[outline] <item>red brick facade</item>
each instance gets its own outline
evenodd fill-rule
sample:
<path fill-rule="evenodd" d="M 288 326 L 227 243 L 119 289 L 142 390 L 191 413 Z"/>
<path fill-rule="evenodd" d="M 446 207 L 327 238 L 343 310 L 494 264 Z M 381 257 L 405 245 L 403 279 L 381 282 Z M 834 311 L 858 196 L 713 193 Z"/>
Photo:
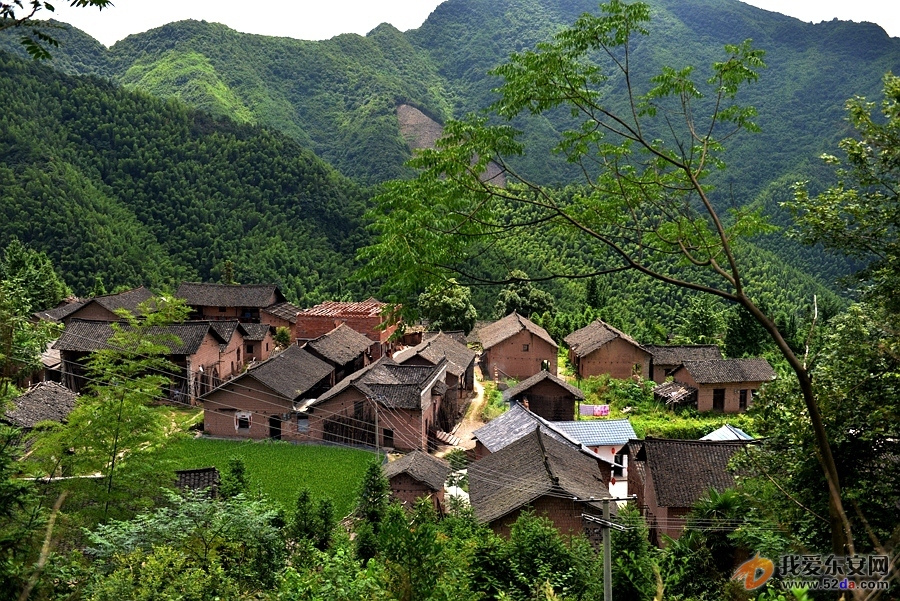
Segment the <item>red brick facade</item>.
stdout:
<path fill-rule="evenodd" d="M 589 354 L 578 359 L 570 349 L 569 354 L 570 361 L 575 365 L 579 378 L 585 378 L 605 374 L 618 379 L 627 379 L 636 374 L 646 379 L 650 379 L 650 361 L 651 355 L 639 347 L 621 338 L 615 338 Z"/>
<path fill-rule="evenodd" d="M 482 361 L 485 377 L 493 379 L 498 378 L 502 380 L 508 378 L 523 380 L 541 371 L 543 365 L 549 365 L 549 372 L 556 374 L 558 365 L 557 348 L 552 345 L 542 338 L 533 334 L 524 328 L 517 333 L 485 350 L 482 356 Z"/>
<path fill-rule="evenodd" d="M 419 498 L 431 497 L 436 510 L 441 514 L 444 510 L 444 489 L 437 491 L 434 490 L 427 484 L 418 480 L 407 473 L 400 473 L 389 479 L 392 496 L 403 504 L 408 508 L 414 507 Z"/>
<path fill-rule="evenodd" d="M 697 409 L 702 412 L 719 411 L 726 413 L 744 413 L 752 402 L 757 390 L 764 382 L 760 381 L 748 382 L 739 382 L 708 384 L 698 384 L 690 374 L 687 369 L 681 368 L 672 375 L 674 380 L 693 387 L 697 389 Z M 714 402 L 717 395 L 721 395 L 723 405 L 721 409 L 717 409 Z M 742 407 L 742 397 L 744 402 Z"/>

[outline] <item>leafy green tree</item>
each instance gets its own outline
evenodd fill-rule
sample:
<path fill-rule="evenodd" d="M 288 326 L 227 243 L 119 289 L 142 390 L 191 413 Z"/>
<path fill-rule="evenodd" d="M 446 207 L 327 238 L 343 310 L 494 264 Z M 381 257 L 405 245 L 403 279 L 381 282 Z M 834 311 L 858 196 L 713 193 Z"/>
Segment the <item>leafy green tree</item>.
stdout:
<path fill-rule="evenodd" d="M 650 546 L 648 529 L 638 509 L 630 504 L 618 510 L 615 520 L 629 528 L 624 531 L 612 531 L 612 569 L 613 589 L 617 600 L 632 601 L 642 601 L 653 599 L 657 591 L 657 579 L 659 572 L 655 550 Z"/>
<path fill-rule="evenodd" d="M 72 292 L 55 270 L 49 258 L 45 253 L 33 250 L 14 238 L 3 251 L 0 257 L 0 280 L 14 283 L 20 287 L 24 302 L 34 311 L 52 308 Z"/>
<path fill-rule="evenodd" d="M 243 459 L 239 457 L 231 457 L 228 461 L 227 467 L 220 483 L 218 493 L 221 497 L 227 499 L 242 494 L 247 494 L 249 490 L 246 474 L 246 465 Z"/>
<path fill-rule="evenodd" d="M 541 315 L 548 312 L 552 313 L 554 308 L 554 300 L 550 294 L 537 288 L 529 279 L 527 274 L 520 270 L 512 270 L 507 277 L 508 282 L 498 294 L 495 309 L 496 317 L 502 317 L 515 311 L 528 319 L 533 315 Z"/>
<path fill-rule="evenodd" d="M 278 327 L 275 334 L 274 339 L 277 345 L 283 348 L 290 346 L 291 334 L 290 329 L 286 327 Z"/>
<path fill-rule="evenodd" d="M 451 278 L 445 282 L 432 285 L 418 297 L 418 305 L 421 316 L 430 321 L 431 330 L 457 331 L 461 330 L 468 334 L 474 327 L 477 317 L 477 313 L 471 299 L 471 292 L 469 288 L 459 285 L 456 280 Z"/>
<path fill-rule="evenodd" d="M 356 530 L 357 535 L 356 542 L 357 556 L 361 559 L 366 560 L 374 557 L 378 549 L 378 533 L 389 506 L 389 484 L 383 473 L 380 463 L 373 462 L 367 468 L 359 495 L 355 512 L 358 519 Z"/>
<path fill-rule="evenodd" d="M 821 156 L 827 164 L 836 167 L 837 184 L 812 197 L 804 183 L 796 185 L 794 201 L 785 203 L 795 214 L 801 239 L 808 243 L 818 243 L 833 251 L 848 254 L 866 262 L 866 267 L 859 275 L 865 285 L 863 289 L 868 301 L 884 305 L 891 315 L 900 315 L 900 299 L 896 293 L 900 283 L 900 241 L 897 234 L 900 229 L 900 76 L 888 73 L 883 78 L 883 99 L 880 105 L 880 117 L 875 115 L 876 104 L 860 97 L 848 100 L 846 107 L 850 124 L 856 131 L 856 136 L 846 138 L 838 144 L 845 155 L 844 160 L 828 154 Z"/>
<path fill-rule="evenodd" d="M 758 79 L 763 53 L 747 42 L 726 46 L 723 60 L 714 63 L 706 76 L 697 79 L 693 67 L 666 67 L 645 86 L 634 77 L 632 49 L 647 30 L 651 9 L 645 4 L 614 0 L 600 6 L 601 15 L 584 14 L 550 41 L 511 56 L 510 61 L 491 72 L 503 79 L 491 113 L 448 122 L 435 149 L 422 151 L 409 164 L 421 171 L 415 180 L 387 182 L 373 212 L 378 241 L 360 252 L 370 276 L 381 277 L 400 298 L 422 284 L 422 274 L 449 272 L 482 281 L 488 279 L 471 269 L 476 257 L 482 266 L 499 238 L 511 247 L 524 246 L 537 234 L 589 246 L 593 257 L 589 267 L 568 269 L 564 254 L 542 257 L 548 277 L 585 277 L 631 271 L 675 287 L 711 294 L 741 306 L 763 327 L 796 375 L 815 437 L 815 449 L 830 488 L 830 518 L 834 553 L 845 553 L 852 545 L 852 531 L 844 506 L 837 469 L 807 367 L 786 341 L 772 317 L 760 308 L 747 272 L 748 237 L 773 231 L 759 211 L 743 209 L 718 210 L 729 202 L 705 182 L 712 171 L 724 167 L 724 142 L 738 134 L 757 131 L 754 109 L 737 101 L 740 90 Z M 584 174 L 580 183 L 562 189 L 541 185 L 517 170 L 515 160 L 529 151 L 511 121 L 550 114 L 571 116 L 552 149 Z M 504 177 L 482 177 L 490 171 Z"/>
<path fill-rule="evenodd" d="M 113 324 L 114 333 L 105 348 L 93 353 L 86 363 L 87 393 L 80 396 L 66 424 L 56 424 L 35 437 L 35 452 L 46 474 L 82 476 L 100 473 L 105 484 L 97 499 L 104 520 L 112 507 L 122 510 L 148 500 L 148 484 L 165 477 L 158 460 L 170 436 L 168 418 L 150 405 L 163 397 L 162 390 L 172 381 L 170 375 L 178 373 L 178 368 L 166 358 L 172 345 L 181 343 L 172 337 L 156 333 L 159 327 L 185 319 L 189 310 L 182 300 L 159 296 L 141 305 L 137 317 L 122 311 L 123 324 Z"/>
<path fill-rule="evenodd" d="M 302 488 L 298 494 L 294 515 L 287 532 L 289 536 L 295 540 L 306 539 L 317 549 L 323 551 L 327 549 L 331 543 L 332 531 L 336 525 L 333 502 L 327 498 L 314 502 L 308 488 Z"/>
<path fill-rule="evenodd" d="M 726 313 L 725 322 L 725 354 L 730 357 L 736 357 L 759 356 L 771 339 L 756 319 L 741 306 L 734 306 Z"/>
<path fill-rule="evenodd" d="M 725 329 L 725 323 L 720 304 L 714 298 L 707 296 L 693 296 L 689 301 L 679 324 L 676 342 L 688 344 L 720 344 L 722 340 L 722 334 Z"/>
<path fill-rule="evenodd" d="M 21 432 L 0 423 L 0 592 L 0 599 L 14 598 L 23 587 L 27 578 L 26 566 L 30 564 L 34 554 L 34 540 L 36 529 L 42 524 L 38 518 L 41 514 L 35 511 L 36 499 L 33 483 L 20 478 L 18 462 L 22 453 L 21 444 Z"/>
<path fill-rule="evenodd" d="M 13 1 L 0 3 L 0 31 L 11 28 L 22 28 L 29 31 L 21 36 L 20 42 L 34 59 L 46 60 L 52 58 L 46 46 L 58 47 L 60 43 L 45 30 L 54 26 L 34 18 L 42 9 L 51 12 L 55 10 L 51 3 L 41 0 L 15 0 Z M 111 0 L 68 0 L 70 5 L 74 7 L 81 7 L 94 6 L 101 10 L 106 7 L 112 5 Z"/>
<path fill-rule="evenodd" d="M 4 403 L 14 395 L 16 382 L 43 368 L 41 361 L 41 355 L 49 343 L 58 335 L 59 326 L 48 322 L 36 322 L 31 318 L 32 307 L 20 282 L 16 280 L 0 280 L 0 403 Z"/>

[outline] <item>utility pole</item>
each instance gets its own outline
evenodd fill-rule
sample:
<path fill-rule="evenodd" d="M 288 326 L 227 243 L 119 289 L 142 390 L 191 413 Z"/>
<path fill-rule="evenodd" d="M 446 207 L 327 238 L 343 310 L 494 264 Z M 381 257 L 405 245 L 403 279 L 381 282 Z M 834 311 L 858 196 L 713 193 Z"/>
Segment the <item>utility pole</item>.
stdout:
<path fill-rule="evenodd" d="M 599 524 L 602 530 L 603 548 L 603 575 L 604 601 L 612 601 L 611 562 L 611 530 L 624 531 L 631 529 L 623 525 L 615 522 L 610 519 L 610 502 L 627 501 L 632 501 L 636 499 L 635 495 L 623 498 L 607 498 L 601 499 L 603 506 L 602 518 L 587 514 L 582 513 L 582 518 L 587 521 Z M 589 501 L 594 501 L 593 496 Z"/>

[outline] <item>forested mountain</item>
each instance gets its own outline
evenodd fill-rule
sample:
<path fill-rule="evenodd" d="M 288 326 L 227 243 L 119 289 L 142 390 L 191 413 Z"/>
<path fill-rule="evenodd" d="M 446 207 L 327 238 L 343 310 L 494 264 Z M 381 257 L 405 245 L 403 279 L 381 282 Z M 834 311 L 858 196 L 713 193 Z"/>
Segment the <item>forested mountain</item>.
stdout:
<path fill-rule="evenodd" d="M 365 200 L 359 188 L 283 133 L 198 112 L 177 101 L 166 101 L 97 79 L 67 76 L 41 65 L 0 53 L 0 102 L 5 107 L 0 119 L 0 203 L 3 242 L 16 237 L 48 252 L 77 294 L 89 291 L 98 275 L 107 286 L 147 284 L 165 289 L 181 279 L 215 279 L 225 260 L 233 261 L 238 281 L 276 281 L 293 300 L 310 301 L 343 294 L 355 249 L 365 240 L 360 220 Z"/>

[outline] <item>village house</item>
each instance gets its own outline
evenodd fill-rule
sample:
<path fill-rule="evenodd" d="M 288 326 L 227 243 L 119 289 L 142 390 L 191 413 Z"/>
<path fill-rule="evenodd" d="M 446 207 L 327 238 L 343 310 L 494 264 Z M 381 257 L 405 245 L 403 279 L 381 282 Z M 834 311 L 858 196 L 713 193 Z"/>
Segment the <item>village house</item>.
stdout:
<path fill-rule="evenodd" d="M 286 301 L 285 297 L 275 284 L 249 285 L 183 282 L 177 289 L 174 297 L 183 299 L 192 310 L 191 319 L 198 320 L 238 320 L 242 322 L 257 323 L 261 322 L 261 311 L 265 308 Z"/>
<path fill-rule="evenodd" d="M 483 348 L 481 363 L 484 376 L 495 380 L 514 379 L 525 379 L 543 370 L 556 374 L 558 363 L 557 351 L 559 347 L 546 330 L 514 312 L 499 320 L 482 328 L 477 334 Z"/>
<path fill-rule="evenodd" d="M 330 378 L 333 371 L 331 366 L 300 347 L 293 345 L 281 353 L 252 367 L 235 378 L 208 392 L 200 398 L 204 411 L 204 432 L 210 436 L 258 439 L 305 439 L 308 430 L 305 415 L 299 415 L 297 411 L 304 399 L 313 399 L 330 388 Z"/>
<path fill-rule="evenodd" d="M 442 360 L 447 359 L 447 371 L 446 380 L 447 390 L 442 407 L 442 421 L 443 429 L 450 429 L 461 418 L 466 405 L 460 401 L 466 399 L 474 391 L 474 373 L 476 353 L 449 335 L 441 332 L 437 333 L 430 332 L 424 335 L 424 341 L 414 347 L 403 349 L 394 355 L 394 359 L 398 364 L 413 365 L 436 365 Z"/>
<path fill-rule="evenodd" d="M 734 486 L 734 477 L 728 470 L 728 464 L 732 457 L 746 446 L 747 441 L 703 441 L 648 438 L 642 441 L 635 440 L 626 445 L 625 450 L 630 456 L 633 477 L 629 478 L 628 493 L 637 496 L 637 502 L 650 530 L 651 541 L 658 546 L 664 546 L 664 535 L 676 539 L 680 537 L 686 523 L 686 518 L 695 503 L 712 489 L 721 492 Z"/>
<path fill-rule="evenodd" d="M 241 369 L 241 361 L 237 358 L 241 340 L 240 334 L 235 332 L 228 340 L 209 321 L 199 321 L 152 327 L 147 333 L 169 348 L 167 359 L 175 365 L 176 371 L 170 374 L 172 381 L 166 393 L 167 398 L 173 402 L 188 403 L 215 387 L 223 380 L 231 377 Z M 53 348 L 60 351 L 62 384 L 78 393 L 86 383 L 83 362 L 92 352 L 109 347 L 108 341 L 114 334 L 111 322 L 76 320 L 70 322 Z M 122 322 L 121 328 L 127 332 L 131 326 Z"/>
<path fill-rule="evenodd" d="M 330 384 L 334 385 L 349 375 L 361 369 L 370 363 L 368 354 L 371 344 L 371 339 L 342 323 L 329 332 L 313 340 L 303 343 L 302 347 L 318 358 L 330 364 L 333 369 Z"/>
<path fill-rule="evenodd" d="M 296 343 L 297 337 L 297 317 L 302 310 L 288 301 L 283 301 L 260 309 L 260 322 L 270 325 L 273 329 L 282 328 L 287 328 L 290 334 L 290 344 Z"/>
<path fill-rule="evenodd" d="M 584 399 L 584 394 L 580 389 L 569 384 L 547 371 L 542 371 L 503 392 L 503 400 L 509 403 L 515 402 L 524 405 L 535 414 L 549 421 L 572 420 L 575 415 L 575 406 L 577 402 Z"/>
<path fill-rule="evenodd" d="M 433 366 L 399 365 L 387 356 L 345 378 L 307 407 L 310 440 L 361 445 L 380 448 L 392 448 L 404 451 L 427 450 L 436 446 L 439 427 L 439 414 L 446 386 L 444 381 L 448 363 L 445 359 Z"/>
<path fill-rule="evenodd" d="M 390 340 L 397 328 L 397 321 L 381 326 L 385 318 L 382 314 L 388 305 L 372 298 L 359 302 L 348 302 L 328 301 L 302 311 L 297 315 L 295 327 L 297 341 L 303 341 L 315 339 L 332 330 L 343 323 L 354 330 L 368 337 L 372 342 L 369 353 L 373 360 L 392 353 L 393 346 Z"/>
<path fill-rule="evenodd" d="M 451 470 L 450 464 L 444 460 L 420 451 L 413 451 L 396 460 L 388 462 L 382 466 L 383 472 L 389 483 L 392 497 L 396 499 L 408 509 L 414 507 L 418 500 L 424 498 L 430 498 L 439 514 L 445 513 L 445 483 Z"/>
<path fill-rule="evenodd" d="M 775 372 L 765 358 L 749 358 L 747 359 L 724 359 L 709 361 L 686 361 L 683 365 L 672 372 L 673 381 L 656 387 L 653 392 L 657 399 L 670 405 L 677 404 L 696 404 L 698 411 L 704 412 L 709 411 L 732 413 L 744 412 L 752 402 L 754 396 L 761 385 L 775 379 Z"/>
<path fill-rule="evenodd" d="M 244 350 L 244 356 L 248 364 L 253 362 L 266 361 L 271 355 L 275 348 L 274 337 L 272 331 L 272 327 L 265 323 L 256 324 L 252 323 L 241 323 L 239 327 L 245 347 Z"/>
<path fill-rule="evenodd" d="M 133 315 L 137 313 L 140 304 L 154 297 L 153 293 L 142 286 L 124 292 L 85 299 L 77 299 L 72 302 L 66 302 L 53 309 L 37 312 L 33 314 L 36 319 L 45 321 L 60 322 L 67 325 L 71 321 L 75 319 L 113 322 L 122 319 L 116 312 L 124 309 Z"/>
<path fill-rule="evenodd" d="M 600 320 L 596 321 L 568 335 L 564 340 L 569 349 L 569 360 L 575 368 L 577 377 L 584 378 L 605 374 L 618 379 L 626 379 L 637 375 L 649 380 L 651 354 L 630 336 Z"/>
<path fill-rule="evenodd" d="M 13 399 L 6 410 L 0 417 L 1 421 L 26 433 L 32 430 L 37 423 L 48 421 L 64 423 L 71 412 L 75 407 L 78 395 L 67 388 L 55 382 L 40 382 L 31 387 L 19 396 Z"/>
<path fill-rule="evenodd" d="M 470 502 L 476 518 L 481 523 L 486 524 L 497 534 L 508 537 L 512 525 L 523 511 L 530 509 L 537 515 L 548 517 L 556 528 L 564 535 L 586 534 L 594 543 L 598 542 L 598 533 L 592 524 L 583 518 L 583 514 L 602 516 L 602 499 L 610 497 L 607 485 L 609 474 L 601 472 L 599 463 L 583 452 L 546 434 L 538 427 L 511 444 L 469 465 L 468 472 Z M 615 514 L 615 502 L 610 502 L 610 510 Z"/>
<path fill-rule="evenodd" d="M 651 378 L 658 384 L 664 383 L 667 377 L 671 376 L 672 372 L 687 361 L 700 361 L 719 360 L 723 359 L 721 351 L 717 345 L 645 345 L 642 347 L 651 354 L 650 366 Z"/>
<path fill-rule="evenodd" d="M 629 440 L 637 438 L 635 432 L 628 419 L 595 419 L 576 421 L 551 421 L 553 427 L 566 434 L 569 438 L 578 442 L 599 456 L 605 458 L 613 463 L 610 489 L 618 498 L 627 495 L 628 466 L 627 461 L 627 454 L 623 452 Z"/>

